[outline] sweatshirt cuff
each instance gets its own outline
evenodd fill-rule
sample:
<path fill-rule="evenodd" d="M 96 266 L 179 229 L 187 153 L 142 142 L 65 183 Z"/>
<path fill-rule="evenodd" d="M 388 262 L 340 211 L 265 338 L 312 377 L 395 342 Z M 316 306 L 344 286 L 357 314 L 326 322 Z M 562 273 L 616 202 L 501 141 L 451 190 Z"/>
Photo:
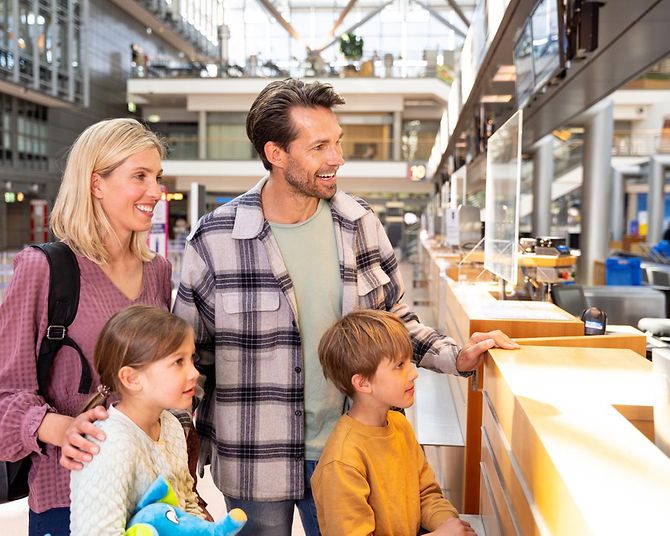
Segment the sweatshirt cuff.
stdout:
<path fill-rule="evenodd" d="M 22 426 L 23 433 L 22 436 L 24 447 L 31 452 L 34 452 L 42 455 L 45 454 L 45 446 L 37 439 L 37 432 L 45 416 L 51 409 L 46 403 L 45 405 L 32 407 L 27 411 L 23 419 Z"/>
<path fill-rule="evenodd" d="M 459 518 L 458 513 L 454 510 L 448 510 L 446 511 L 442 511 L 436 512 L 432 515 L 429 518 L 425 523 L 422 528 L 431 532 L 435 531 L 442 525 L 447 521 L 452 518 Z"/>

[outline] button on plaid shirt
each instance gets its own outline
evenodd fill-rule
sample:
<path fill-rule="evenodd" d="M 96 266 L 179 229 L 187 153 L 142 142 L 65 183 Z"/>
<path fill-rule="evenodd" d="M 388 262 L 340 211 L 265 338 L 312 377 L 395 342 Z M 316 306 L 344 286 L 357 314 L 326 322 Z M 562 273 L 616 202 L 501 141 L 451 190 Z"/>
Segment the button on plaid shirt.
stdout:
<path fill-rule="evenodd" d="M 203 217 L 187 242 L 183 260 L 181 279 L 174 312 L 194 326 L 200 368 L 204 378 L 204 395 L 197 412 L 196 425 L 202 439 L 202 464 L 211 462 L 214 481 L 224 495 L 245 500 L 272 501 L 302 499 L 304 491 L 304 377 L 295 293 L 277 243 L 262 212 L 260 191 L 267 180 L 266 176 L 250 191 Z M 459 349 L 454 341 L 419 323 L 416 315 L 400 302 L 404 291 L 394 251 L 379 221 L 366 203 L 339 191 L 330 201 L 343 285 L 342 314 L 361 308 L 382 309 L 396 313 L 404 322 L 412 337 L 415 362 L 426 368 L 456 374 L 455 360 Z M 315 258 L 314 270 L 320 269 Z"/>

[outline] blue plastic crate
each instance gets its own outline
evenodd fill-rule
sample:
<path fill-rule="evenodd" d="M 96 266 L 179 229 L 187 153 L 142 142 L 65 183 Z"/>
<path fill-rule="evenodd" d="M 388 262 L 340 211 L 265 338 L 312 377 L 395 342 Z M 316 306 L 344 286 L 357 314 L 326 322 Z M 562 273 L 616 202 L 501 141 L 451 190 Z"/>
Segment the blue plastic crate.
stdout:
<path fill-rule="evenodd" d="M 605 269 L 605 275 L 606 285 L 631 285 L 633 286 L 642 284 L 642 278 L 641 263 L 639 258 L 627 258 L 611 257 L 606 260 Z"/>

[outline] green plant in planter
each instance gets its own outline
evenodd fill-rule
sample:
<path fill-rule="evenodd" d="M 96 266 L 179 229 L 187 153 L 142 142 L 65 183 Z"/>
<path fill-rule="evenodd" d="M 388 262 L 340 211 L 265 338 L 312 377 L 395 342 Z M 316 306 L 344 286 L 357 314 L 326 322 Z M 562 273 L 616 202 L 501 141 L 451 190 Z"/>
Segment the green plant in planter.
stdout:
<path fill-rule="evenodd" d="M 343 33 L 340 38 L 340 50 L 345 57 L 346 58 L 351 61 L 358 60 L 362 57 L 364 43 L 363 38 L 351 33 Z"/>

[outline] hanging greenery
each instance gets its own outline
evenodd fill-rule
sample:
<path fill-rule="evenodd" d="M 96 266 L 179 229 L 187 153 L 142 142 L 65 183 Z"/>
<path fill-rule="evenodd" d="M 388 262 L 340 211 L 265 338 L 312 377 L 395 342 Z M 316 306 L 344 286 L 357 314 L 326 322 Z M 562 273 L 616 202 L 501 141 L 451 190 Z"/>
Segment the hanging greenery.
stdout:
<path fill-rule="evenodd" d="M 364 43 L 363 38 L 352 33 L 345 33 L 340 36 L 340 50 L 347 60 L 359 60 L 362 56 Z"/>

